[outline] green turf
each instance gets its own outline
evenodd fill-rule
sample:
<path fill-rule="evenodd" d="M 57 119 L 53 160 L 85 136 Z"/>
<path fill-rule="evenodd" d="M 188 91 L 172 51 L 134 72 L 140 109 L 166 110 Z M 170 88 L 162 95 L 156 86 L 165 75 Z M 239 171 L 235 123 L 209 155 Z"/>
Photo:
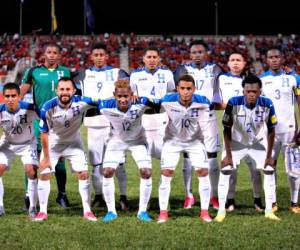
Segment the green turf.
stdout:
<path fill-rule="evenodd" d="M 239 170 L 236 202 L 241 208 L 228 215 L 223 223 L 205 223 L 199 220 L 199 204 L 198 183 L 194 177 L 193 187 L 194 193 L 197 197 L 197 204 L 190 210 L 183 210 L 184 195 L 183 182 L 180 162 L 173 179 L 170 203 L 170 219 L 166 224 L 160 225 L 154 221 L 150 223 L 143 223 L 137 220 L 136 216 L 138 203 L 139 183 L 138 171 L 130 156 L 126 166 L 128 174 L 128 196 L 131 208 L 129 212 L 119 212 L 119 219 L 105 225 L 102 221 L 89 222 L 82 219 L 81 203 L 75 176 L 68 171 L 67 191 L 72 207 L 65 211 L 55 204 L 56 192 L 56 185 L 53 177 L 51 185 L 51 193 L 49 203 L 49 220 L 45 222 L 33 222 L 29 221 L 26 214 L 22 211 L 23 201 L 23 170 L 18 158 L 14 163 L 10 171 L 6 173 L 3 179 L 5 188 L 5 196 L 4 200 L 6 211 L 6 216 L 0 218 L 0 249 L 148 249 L 280 249 L 299 249 L 300 243 L 300 215 L 291 214 L 288 210 L 289 200 L 289 192 L 286 175 L 284 171 L 282 159 L 279 160 L 278 189 L 278 201 L 280 210 L 277 214 L 283 220 L 276 222 L 266 220 L 263 215 L 256 212 L 253 208 L 252 190 L 247 167 L 243 164 Z M 149 212 L 154 219 L 158 217 L 159 210 L 158 205 L 159 161 L 153 161 L 153 189 Z M 105 208 L 95 210 L 96 216 L 100 218 L 106 213 Z M 210 210 L 211 214 L 215 216 L 217 212 Z"/>

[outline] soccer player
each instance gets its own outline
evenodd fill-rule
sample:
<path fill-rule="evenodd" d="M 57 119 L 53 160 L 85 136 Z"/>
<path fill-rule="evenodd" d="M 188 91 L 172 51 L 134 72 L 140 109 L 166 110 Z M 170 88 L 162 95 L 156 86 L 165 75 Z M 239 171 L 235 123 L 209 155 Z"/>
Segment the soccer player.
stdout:
<path fill-rule="evenodd" d="M 33 93 L 33 101 L 35 105 L 40 110 L 45 102 L 56 96 L 55 91 L 57 87 L 58 81 L 61 77 L 70 77 L 70 73 L 69 69 L 65 67 L 58 64 L 61 56 L 60 50 L 59 46 L 55 44 L 49 43 L 44 46 L 44 54 L 43 54 L 45 61 L 42 65 L 31 68 L 25 72 L 24 76 L 22 80 L 21 91 L 21 97 L 23 98 L 26 93 L 31 89 Z M 58 192 L 56 202 L 60 205 L 65 208 L 69 207 L 69 203 L 68 199 L 66 195 L 66 171 L 65 167 L 64 160 L 59 160 L 56 169 L 55 174 L 57 182 Z M 39 124 L 38 120 L 34 122 L 34 133 L 38 141 L 38 145 L 37 149 L 39 155 L 41 151 Z"/>
<path fill-rule="evenodd" d="M 293 179 L 294 183 L 294 189 L 292 194 L 291 199 L 290 211 L 297 214 L 299 213 L 298 200 L 299 191 L 300 185 L 300 133 L 299 131 L 295 138 L 293 143 L 289 144 L 286 146 L 285 157 L 285 163 L 286 171 L 288 175 L 289 179 Z"/>
<path fill-rule="evenodd" d="M 262 84 L 260 79 L 253 75 L 248 75 L 242 80 L 243 92 L 244 95 L 230 98 L 227 104 L 222 120 L 224 129 L 223 131 L 224 135 L 225 151 L 223 151 L 223 159 L 221 163 L 221 170 L 218 189 L 219 209 L 215 221 L 222 222 L 225 218 L 226 214 L 225 207 L 228 191 L 230 174 L 235 171 L 241 160 L 247 157 L 251 159 L 253 166 L 257 169 L 263 170 L 264 174 L 264 182 L 265 202 L 266 206 L 265 211 L 265 217 L 272 220 L 281 220 L 272 212 L 272 202 L 274 194 L 275 181 L 274 168 L 274 161 L 271 157 L 275 134 L 275 127 L 277 120 L 273 104 L 271 100 L 265 97 L 260 96 Z"/>
<path fill-rule="evenodd" d="M 100 99 L 102 100 L 112 98 L 115 86 L 113 85 L 118 79 L 129 78 L 129 75 L 123 70 L 107 65 L 107 62 L 109 58 L 106 45 L 102 43 L 98 43 L 93 46 L 91 54 L 91 59 L 93 63 L 92 67 L 80 71 L 78 76 L 73 80 L 76 82 L 80 82 L 83 96 Z M 104 203 L 102 194 L 103 166 L 103 158 L 106 145 L 111 132 L 110 124 L 106 117 L 99 114 L 97 109 L 92 109 L 87 112 L 87 114 L 84 120 L 84 124 L 87 128 L 87 136 L 89 159 L 90 163 L 93 167 L 92 176 L 92 182 L 95 192 L 95 198 L 91 206 L 97 207 Z M 120 191 L 120 206 L 122 210 L 128 210 L 128 203 L 126 195 L 126 173 L 124 167 L 124 163 L 125 159 L 123 159 L 116 171 L 116 175 L 119 183 Z"/>
<path fill-rule="evenodd" d="M 85 219 L 92 221 L 97 220 L 90 208 L 90 187 L 87 160 L 83 148 L 80 132 L 80 127 L 86 111 L 93 106 L 97 106 L 98 102 L 93 102 L 92 99 L 75 95 L 76 90 L 75 83 L 69 78 L 63 77 L 58 81 L 57 92 L 57 96 L 44 104 L 41 111 L 41 119 L 40 123 L 42 150 L 42 154 L 39 167 L 40 177 L 38 184 L 38 192 L 40 211 L 34 219 L 36 221 L 43 221 L 48 219 L 47 211 L 48 199 L 50 192 L 50 180 L 51 174 L 55 169 L 56 164 L 61 157 L 69 160 L 72 171 L 76 172 L 79 180 L 79 192 L 82 200 L 83 208 L 83 215 Z"/>
<path fill-rule="evenodd" d="M 242 85 L 242 81 L 245 76 L 247 72 L 245 71 L 246 63 L 244 56 L 239 52 L 233 52 L 229 55 L 227 64 L 229 69 L 229 72 L 222 74 L 218 77 L 218 81 L 221 100 L 221 109 L 225 109 L 228 101 L 231 97 L 242 95 L 243 90 Z M 262 204 L 260 196 L 262 187 L 260 171 L 254 169 L 250 161 L 248 159 L 247 164 L 250 170 L 253 187 L 254 205 L 255 209 L 260 212 L 263 211 Z M 233 211 L 235 208 L 235 191 L 236 187 L 237 177 L 236 171 L 234 171 L 230 177 L 230 182 L 229 189 L 226 206 L 226 211 Z"/>
<path fill-rule="evenodd" d="M 0 217 L 5 214 L 3 202 L 4 190 L 2 179 L 4 172 L 8 170 L 10 162 L 17 156 L 20 156 L 24 165 L 24 169 L 28 177 L 28 190 L 30 203 L 29 212 L 30 218 L 34 218 L 36 214 L 37 192 L 37 171 L 38 161 L 36 147 L 36 141 L 33 132 L 33 120 L 39 117 L 38 116 L 33 105 L 20 101 L 20 89 L 18 85 L 14 83 L 8 83 L 3 87 L 4 104 L 0 104 L 0 127 L 4 130 L 0 142 Z"/>
<path fill-rule="evenodd" d="M 108 211 L 102 220 L 106 222 L 112 221 L 118 217 L 115 207 L 114 181 L 113 177 L 116 169 L 119 165 L 120 161 L 124 158 L 127 150 L 131 151 L 133 157 L 139 169 L 140 175 L 140 193 L 139 210 L 137 216 L 138 219 L 142 221 L 148 222 L 152 220 L 147 211 L 147 207 L 150 197 L 152 189 L 152 172 L 151 157 L 149 153 L 147 142 L 144 129 L 141 124 L 142 116 L 149 102 L 147 98 L 143 97 L 138 99 L 133 103 L 131 101 L 133 94 L 128 80 L 120 79 L 115 84 L 114 99 L 101 101 L 100 112 L 105 115 L 112 125 L 112 135 L 108 143 L 104 158 L 103 169 L 103 192 Z"/>
<path fill-rule="evenodd" d="M 160 99 L 164 97 L 167 93 L 175 90 L 175 85 L 172 71 L 165 67 L 160 64 L 160 54 L 158 48 L 150 46 L 146 49 L 143 57 L 144 67 L 138 69 L 133 72 L 130 76 L 130 84 L 133 91 L 135 95 L 140 96 L 146 97 L 152 99 Z M 148 109 L 143 116 L 142 120 L 142 124 L 145 130 L 147 141 L 152 158 L 160 159 L 163 142 L 164 132 L 167 121 L 167 117 L 165 113 L 159 113 L 160 110 Z"/>
<path fill-rule="evenodd" d="M 195 81 L 196 89 L 195 93 L 207 97 L 212 104 L 219 102 L 219 98 L 218 96 L 219 92 L 217 82 L 217 78 L 220 74 L 221 70 L 219 66 L 213 63 L 208 63 L 207 44 L 201 40 L 196 40 L 190 43 L 190 57 L 192 62 L 188 64 L 179 66 L 174 73 L 175 82 L 178 84 L 179 78 L 181 75 L 186 74 L 192 75 Z M 207 152 L 209 165 L 209 172 L 212 188 L 212 195 L 209 203 L 212 204 L 213 208 L 218 209 L 217 189 L 218 185 L 219 171 L 217 156 L 217 152 L 220 151 L 220 142 L 218 132 L 217 118 L 215 110 L 211 110 L 210 116 L 206 119 L 210 122 L 202 121 L 208 126 L 205 130 L 210 131 L 204 139 L 204 144 Z M 183 172 L 186 191 L 186 197 L 184 205 L 184 208 L 188 209 L 196 202 L 192 193 L 192 172 L 191 163 L 186 154 L 185 153 Z"/>
<path fill-rule="evenodd" d="M 275 139 L 273 152 L 272 156 L 276 164 L 281 149 L 281 151 L 284 158 L 286 145 L 291 143 L 295 135 L 297 126 L 295 116 L 295 99 L 298 104 L 298 108 L 300 108 L 300 81 L 292 74 L 286 74 L 282 67 L 284 60 L 281 51 L 277 48 L 270 48 L 267 52 L 266 59 L 269 70 L 260 76 L 263 85 L 262 90 L 264 95 L 272 100 L 278 117 L 278 124 L 275 130 Z M 297 194 L 296 179 L 288 175 L 289 186 L 290 184 L 291 202 L 291 206 L 295 207 L 292 201 L 295 200 L 295 195 Z M 277 211 L 276 195 L 273 205 L 273 209 Z M 291 211 L 295 213 L 300 213 L 300 208 L 298 207 Z"/>
<path fill-rule="evenodd" d="M 186 152 L 189 156 L 193 168 L 194 168 L 199 181 L 199 190 L 201 202 L 201 208 L 200 217 L 203 221 L 210 222 L 212 221 L 208 211 L 211 190 L 211 186 L 208 171 L 208 165 L 207 156 L 204 145 L 202 142 L 203 136 L 206 132 L 207 126 L 203 126 L 210 112 L 209 111 L 210 102 L 206 97 L 194 94 L 196 89 L 195 85 L 195 81 L 193 77 L 189 75 L 182 75 L 178 80 L 177 93 L 167 95 L 162 99 L 161 103 L 167 114 L 169 119 L 166 130 L 161 158 L 161 179 L 159 187 L 159 200 L 160 214 L 158 218 L 158 223 L 165 223 L 168 219 L 168 204 L 171 188 L 171 181 L 181 152 Z"/>

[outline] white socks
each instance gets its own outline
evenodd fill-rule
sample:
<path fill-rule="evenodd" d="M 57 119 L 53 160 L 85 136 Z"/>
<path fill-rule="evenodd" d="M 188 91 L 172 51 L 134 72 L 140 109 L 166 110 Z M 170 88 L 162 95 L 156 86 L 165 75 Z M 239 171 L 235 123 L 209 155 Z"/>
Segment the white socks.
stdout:
<path fill-rule="evenodd" d="M 2 177 L 0 177 L 0 206 L 3 206 L 3 202 L 4 192 L 4 188 L 3 184 Z"/>
<path fill-rule="evenodd" d="M 127 176 L 127 174 L 125 170 L 125 164 L 121 163 L 120 163 L 116 170 L 115 174 L 118 181 L 120 193 L 120 195 L 126 195 Z"/>
<path fill-rule="evenodd" d="M 272 204 L 274 200 L 275 190 L 275 177 L 274 173 L 269 175 L 265 174 L 264 175 L 264 184 L 265 200 L 265 204 L 266 206 L 265 211 L 267 212 L 271 212 L 272 210 Z"/>
<path fill-rule="evenodd" d="M 160 210 L 167 210 L 168 208 L 169 197 L 170 195 L 171 183 L 172 177 L 167 177 L 163 175 L 161 175 L 161 179 L 159 187 L 159 204 Z"/>
<path fill-rule="evenodd" d="M 186 195 L 186 197 L 193 197 L 192 188 L 192 167 L 191 162 L 189 158 L 184 158 L 183 161 L 183 174 L 184 184 Z"/>
<path fill-rule="evenodd" d="M 220 174 L 218 161 L 217 158 L 210 158 L 209 160 L 208 158 L 209 168 L 209 174 L 211 185 L 211 194 L 213 197 L 217 197 L 218 193 L 218 189 L 219 175 Z"/>
<path fill-rule="evenodd" d="M 46 213 L 47 215 L 47 210 L 48 200 L 50 192 L 50 180 L 39 180 L 38 183 L 38 195 L 40 207 L 40 212 Z"/>
<path fill-rule="evenodd" d="M 152 177 L 148 178 L 150 179 L 145 179 L 141 178 L 140 181 L 140 192 L 139 209 L 138 213 L 142 212 L 147 210 L 147 206 L 150 199 L 152 188 Z"/>
<path fill-rule="evenodd" d="M 95 166 L 93 166 L 92 173 L 92 184 L 96 195 L 101 195 L 102 193 L 102 189 L 103 175 L 101 174 L 102 172 L 102 164 Z"/>
<path fill-rule="evenodd" d="M 290 188 L 291 202 L 296 203 L 298 202 L 299 189 L 300 183 L 300 177 L 296 178 L 294 177 L 288 176 L 288 179 Z"/>
<path fill-rule="evenodd" d="M 85 179 L 87 180 L 78 180 L 78 184 L 79 191 L 82 201 L 83 209 L 83 213 L 89 212 L 91 211 L 90 206 L 90 184 L 89 179 Z"/>
<path fill-rule="evenodd" d="M 30 207 L 32 208 L 36 208 L 37 203 L 38 199 L 38 195 L 37 190 L 38 181 L 37 179 L 33 179 L 33 180 L 28 178 L 28 194 L 30 202 Z"/>
<path fill-rule="evenodd" d="M 199 191 L 201 203 L 201 210 L 208 210 L 210 198 L 211 190 L 211 185 L 209 175 L 208 175 L 204 177 L 198 177 L 199 183 Z"/>
<path fill-rule="evenodd" d="M 113 177 L 109 178 L 105 178 L 104 176 L 103 181 L 103 193 L 104 197 L 107 207 L 108 211 L 110 211 L 114 213 L 114 214 L 118 214 L 116 213 L 115 202 L 115 188 L 114 179 Z"/>
<path fill-rule="evenodd" d="M 224 175 L 221 171 L 220 174 L 218 189 L 218 195 L 219 207 L 219 211 L 225 211 L 225 206 L 227 198 L 228 191 L 229 185 L 229 181 L 230 175 Z"/>

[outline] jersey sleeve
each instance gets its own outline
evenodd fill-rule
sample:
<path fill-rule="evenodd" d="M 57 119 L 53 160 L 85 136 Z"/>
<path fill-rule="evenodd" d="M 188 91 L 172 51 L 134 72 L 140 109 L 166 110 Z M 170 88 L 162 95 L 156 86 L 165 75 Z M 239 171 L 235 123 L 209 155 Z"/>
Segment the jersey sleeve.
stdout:
<path fill-rule="evenodd" d="M 47 114 L 46 110 L 42 108 L 41 112 L 40 113 L 40 119 L 39 128 L 41 133 L 47 133 L 49 130 L 47 122 L 46 115 Z"/>
<path fill-rule="evenodd" d="M 84 81 L 85 77 L 86 73 L 85 75 L 86 70 L 84 69 L 85 70 L 81 70 L 72 78 L 75 83 L 76 87 L 76 88 L 81 90 L 81 94 L 84 95 Z"/>
<path fill-rule="evenodd" d="M 129 75 L 125 70 L 121 69 L 120 69 L 118 73 L 118 79 L 129 79 Z"/>
<path fill-rule="evenodd" d="M 30 68 L 26 70 L 22 78 L 21 83 L 22 84 L 28 84 L 32 85 L 33 83 L 33 77 L 32 75 L 34 68 Z"/>
<path fill-rule="evenodd" d="M 221 68 L 217 65 L 215 65 L 213 71 L 214 78 L 213 91 L 213 102 L 217 103 L 221 103 L 221 99 L 219 87 L 219 80 L 218 82 L 219 77 L 222 73 L 222 72 Z"/>
<path fill-rule="evenodd" d="M 231 101 L 232 100 L 229 100 L 226 106 L 222 119 L 222 123 L 224 127 L 232 127 L 233 123 L 233 105 Z"/>
<path fill-rule="evenodd" d="M 267 125 L 268 129 L 272 129 L 273 128 L 277 125 L 277 118 L 275 113 L 275 109 L 273 104 L 270 105 L 269 117 L 267 123 Z"/>
<path fill-rule="evenodd" d="M 138 97 L 138 94 L 136 80 L 135 74 L 133 74 L 135 73 L 131 74 L 129 80 L 130 78 L 130 83 L 131 89 L 135 96 L 136 94 Z"/>
<path fill-rule="evenodd" d="M 170 76 L 168 81 L 167 84 L 167 92 L 173 92 L 175 89 L 175 84 L 174 77 L 172 73 L 173 72 L 170 72 Z"/>

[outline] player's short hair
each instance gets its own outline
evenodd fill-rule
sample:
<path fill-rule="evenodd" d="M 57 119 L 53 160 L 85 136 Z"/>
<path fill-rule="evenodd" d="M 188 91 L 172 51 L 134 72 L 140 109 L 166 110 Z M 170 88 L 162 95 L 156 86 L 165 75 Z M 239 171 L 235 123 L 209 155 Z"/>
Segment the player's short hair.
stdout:
<path fill-rule="evenodd" d="M 160 51 L 158 47 L 154 46 L 151 46 L 147 47 L 144 51 L 144 55 L 149 51 L 156 51 L 158 55 L 160 55 Z"/>
<path fill-rule="evenodd" d="M 268 48 L 266 52 L 266 55 L 269 51 L 274 50 L 275 50 L 279 52 L 282 57 L 282 55 L 283 53 L 281 48 L 278 46 L 272 46 Z"/>
<path fill-rule="evenodd" d="M 129 81 L 126 79 L 120 79 L 116 81 L 115 84 L 115 89 L 120 88 L 126 88 L 130 90 L 131 92 L 131 89 Z"/>
<path fill-rule="evenodd" d="M 244 88 L 246 84 L 258 84 L 260 89 L 262 88 L 262 83 L 261 79 L 256 76 L 252 74 L 247 74 L 249 75 L 246 75 L 242 82 L 242 87 Z"/>
<path fill-rule="evenodd" d="M 183 81 L 192 82 L 193 84 L 193 86 L 195 86 L 195 82 L 194 78 L 190 75 L 189 74 L 185 74 L 181 76 L 180 76 L 178 80 L 178 86 L 182 80 Z"/>
<path fill-rule="evenodd" d="M 61 53 L 61 47 L 57 44 L 53 42 L 48 42 L 50 43 L 45 43 L 43 46 L 43 51 L 45 52 L 48 47 L 53 47 L 57 48 L 58 52 Z"/>
<path fill-rule="evenodd" d="M 208 46 L 206 42 L 202 40 L 194 40 L 190 43 L 189 48 L 190 50 L 192 46 L 195 45 L 201 45 L 205 48 L 206 52 L 208 50 Z"/>
<path fill-rule="evenodd" d="M 246 59 L 244 55 L 241 51 L 237 50 L 234 50 L 230 52 L 228 56 L 228 61 L 230 57 L 230 56 L 234 54 L 241 55 L 244 60 L 246 61 Z"/>
<path fill-rule="evenodd" d="M 76 85 L 73 79 L 69 77 L 61 77 L 58 81 L 58 86 L 60 82 L 63 81 L 71 81 L 74 88 L 77 89 L 76 86 Z"/>
<path fill-rule="evenodd" d="M 19 85 L 13 82 L 9 82 L 5 84 L 3 88 L 3 95 L 5 94 L 6 90 L 11 90 L 15 89 L 17 92 L 19 96 L 20 94 L 20 89 Z"/>
<path fill-rule="evenodd" d="M 102 42 L 97 42 L 99 43 L 95 43 L 92 47 L 92 51 L 96 49 L 101 49 L 105 51 L 106 54 L 107 52 L 107 48 L 106 44 Z"/>

